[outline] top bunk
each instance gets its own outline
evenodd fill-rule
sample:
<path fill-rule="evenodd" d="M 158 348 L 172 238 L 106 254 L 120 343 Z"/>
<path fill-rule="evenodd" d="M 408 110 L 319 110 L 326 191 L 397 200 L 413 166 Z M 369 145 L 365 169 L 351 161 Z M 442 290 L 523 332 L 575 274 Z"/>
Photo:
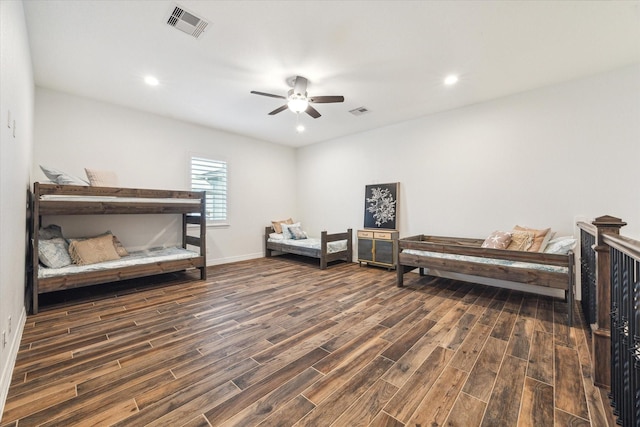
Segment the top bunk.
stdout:
<path fill-rule="evenodd" d="M 183 214 L 198 213 L 204 216 L 204 211 L 206 196 L 204 192 L 107 187 L 51 184 L 34 182 L 33 198 L 34 213 L 38 215 L 76 215 L 109 214 Z"/>

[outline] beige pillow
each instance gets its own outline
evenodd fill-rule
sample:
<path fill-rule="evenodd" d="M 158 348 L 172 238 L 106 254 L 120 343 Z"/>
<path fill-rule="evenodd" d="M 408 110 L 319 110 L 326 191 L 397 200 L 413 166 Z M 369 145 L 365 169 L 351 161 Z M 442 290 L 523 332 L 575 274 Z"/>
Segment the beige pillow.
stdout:
<path fill-rule="evenodd" d="M 530 248 L 526 251 L 535 252 L 543 251 L 550 238 L 550 234 L 551 228 L 541 229 L 540 230 L 526 227 L 522 227 L 518 225 L 514 226 L 514 231 L 525 231 L 534 233 L 534 241 Z"/>
<path fill-rule="evenodd" d="M 106 187 L 118 187 L 118 180 L 115 172 L 111 171 L 90 169 L 85 168 L 85 171 L 88 178 L 91 186 Z"/>
<path fill-rule="evenodd" d="M 513 231 L 511 234 L 511 241 L 506 250 L 523 251 L 528 251 L 532 245 L 534 241 L 535 236 L 533 232 L 521 231 Z"/>
<path fill-rule="evenodd" d="M 281 223 L 289 224 L 293 224 L 293 222 L 292 218 L 289 218 L 285 220 L 276 221 L 272 221 L 272 225 L 276 233 L 281 234 L 282 232 Z"/>
<path fill-rule="evenodd" d="M 487 237 L 481 246 L 482 248 L 505 249 L 507 248 L 511 241 L 511 233 L 507 232 L 499 231 L 495 231 L 488 237 Z"/>
<path fill-rule="evenodd" d="M 120 259 L 113 242 L 113 235 L 109 234 L 108 234 L 84 240 L 80 240 L 72 241 L 69 246 L 69 253 L 74 263 L 80 265 L 84 265 L 97 263 L 107 261 Z"/>

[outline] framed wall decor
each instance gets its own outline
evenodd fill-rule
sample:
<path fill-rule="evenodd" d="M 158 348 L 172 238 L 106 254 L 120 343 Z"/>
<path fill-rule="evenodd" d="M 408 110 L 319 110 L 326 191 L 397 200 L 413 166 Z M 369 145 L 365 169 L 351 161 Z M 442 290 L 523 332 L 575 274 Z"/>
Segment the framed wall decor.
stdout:
<path fill-rule="evenodd" d="M 385 184 L 381 184 L 365 185 L 364 215 L 364 227 L 375 229 L 396 229 L 397 214 L 398 206 L 397 200 L 399 183 L 389 183 Z"/>

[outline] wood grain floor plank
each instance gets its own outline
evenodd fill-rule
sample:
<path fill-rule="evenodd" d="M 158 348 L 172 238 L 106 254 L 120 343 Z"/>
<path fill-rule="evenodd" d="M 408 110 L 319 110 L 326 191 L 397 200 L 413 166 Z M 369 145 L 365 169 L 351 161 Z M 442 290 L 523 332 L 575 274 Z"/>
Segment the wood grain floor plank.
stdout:
<path fill-rule="evenodd" d="M 448 416 L 465 381 L 468 374 L 451 366 L 447 366 L 426 395 L 421 403 L 411 417 L 407 424 L 412 425 L 425 425 L 436 426 L 443 425 Z"/>
<path fill-rule="evenodd" d="M 554 354 L 553 337 L 552 335 L 540 330 L 535 330 L 533 335 L 528 367 L 527 375 L 537 380 L 549 384 L 553 384 L 554 378 L 553 379 Z"/>
<path fill-rule="evenodd" d="M 423 400 L 425 396 L 447 366 L 453 356 L 454 352 L 441 347 L 436 347 L 423 363 L 400 389 L 384 408 L 384 412 L 405 423 L 415 411 Z"/>
<path fill-rule="evenodd" d="M 209 410 L 205 412 L 205 417 L 212 423 L 220 423 L 228 419 L 251 404 L 260 397 L 274 390 L 317 362 L 328 354 L 324 349 L 317 348 L 295 361 L 246 389 L 235 395 L 233 399 L 229 399 Z"/>
<path fill-rule="evenodd" d="M 302 395 L 298 395 L 297 397 L 289 402 L 280 409 L 273 413 L 270 417 L 258 424 L 258 427 L 276 427 L 291 426 L 295 424 L 295 422 L 302 418 L 316 407 Z"/>
<path fill-rule="evenodd" d="M 241 427 L 246 426 L 255 425 L 263 421 L 272 414 L 294 398 L 315 381 L 323 375 L 310 367 L 269 394 L 264 397 L 257 399 L 255 402 L 220 425 L 227 426 L 236 426 Z"/>
<path fill-rule="evenodd" d="M 584 419 L 588 419 L 589 415 L 583 383 L 583 379 L 578 357 L 577 352 L 573 349 L 565 347 L 564 345 L 559 344 L 555 346 L 555 404 L 556 408 L 568 413 Z"/>
<path fill-rule="evenodd" d="M 459 393 L 456 401 L 450 412 L 448 417 L 443 425 L 450 427 L 478 427 L 482 421 L 483 416 L 486 408 L 486 403 L 465 393 Z"/>
<path fill-rule="evenodd" d="M 552 386 L 527 377 L 525 383 L 522 399 L 522 403 L 518 420 L 518 427 L 527 427 L 550 426 L 554 424 L 554 413 L 553 409 L 554 391 Z"/>
<path fill-rule="evenodd" d="M 484 402 L 488 402 L 494 384 L 504 356 L 507 345 L 504 341 L 489 336 L 486 342 L 476 361 L 464 386 L 463 391 L 476 398 Z M 490 326 L 483 325 L 487 328 Z"/>
<path fill-rule="evenodd" d="M 333 424 L 336 426 L 348 426 L 352 427 L 367 426 L 372 422 L 384 406 L 396 392 L 399 389 L 383 380 L 380 379 L 370 388 L 352 405 L 346 410 L 340 416 Z"/>
<path fill-rule="evenodd" d="M 512 426 L 516 425 L 518 418 L 526 369 L 526 361 L 514 357 L 509 355 L 505 355 L 502 365 L 498 373 L 494 387 L 490 397 L 482 424 L 484 427 Z"/>
<path fill-rule="evenodd" d="M 295 425 L 299 427 L 310 426 L 327 426 L 332 424 L 335 420 L 337 414 L 341 414 L 366 392 L 389 368 L 393 363 L 392 361 L 383 357 L 378 357 L 354 375 L 349 382 L 344 385 L 339 387 L 297 423 Z"/>

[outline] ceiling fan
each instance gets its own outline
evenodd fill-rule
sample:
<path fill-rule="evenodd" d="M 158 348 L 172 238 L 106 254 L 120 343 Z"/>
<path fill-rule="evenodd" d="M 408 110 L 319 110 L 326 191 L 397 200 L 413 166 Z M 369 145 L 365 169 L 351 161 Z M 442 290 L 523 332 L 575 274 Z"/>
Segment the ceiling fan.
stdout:
<path fill-rule="evenodd" d="M 286 104 L 270 112 L 269 115 L 274 115 L 280 113 L 288 108 L 295 113 L 305 112 L 314 118 L 318 118 L 322 115 L 314 108 L 309 104 L 314 103 L 336 103 L 345 101 L 343 96 L 307 96 L 307 90 L 308 81 L 305 77 L 299 76 L 294 76 L 287 79 L 287 83 L 292 87 L 288 92 L 287 96 L 278 95 L 255 91 L 250 91 L 253 94 L 288 100 Z"/>

